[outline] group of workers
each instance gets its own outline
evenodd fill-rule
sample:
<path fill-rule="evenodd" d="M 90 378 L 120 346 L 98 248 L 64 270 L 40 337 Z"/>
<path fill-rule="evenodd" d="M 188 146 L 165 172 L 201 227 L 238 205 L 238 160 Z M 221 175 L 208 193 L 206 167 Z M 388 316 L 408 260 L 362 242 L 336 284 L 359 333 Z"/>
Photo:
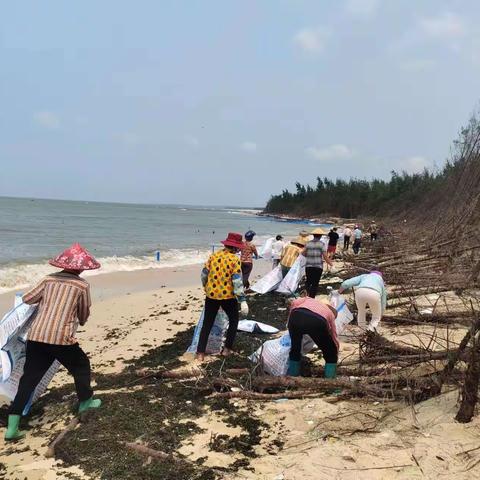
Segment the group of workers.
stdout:
<path fill-rule="evenodd" d="M 8 424 L 5 436 L 6 441 L 20 440 L 25 434 L 19 430 L 20 419 L 36 387 L 55 360 L 59 361 L 73 377 L 79 404 L 78 413 L 101 406 L 101 399 L 94 398 L 91 383 L 91 371 L 89 359 L 79 345 L 75 335 L 79 325 L 84 325 L 89 317 L 91 304 L 89 283 L 79 276 L 83 271 L 101 268 L 99 262 L 84 248 L 78 244 L 74 244 L 48 263 L 62 270 L 46 277 L 22 297 L 25 304 L 39 304 L 30 328 L 26 345 L 26 356 L 23 374 L 20 379 L 17 393 L 9 409 Z M 306 260 L 306 295 L 291 301 L 287 325 L 291 338 L 288 375 L 300 375 L 301 348 L 303 335 L 309 335 L 321 351 L 325 361 L 325 378 L 335 378 L 339 347 L 335 323 L 337 312 L 333 306 L 315 299 L 323 269 L 323 261 L 331 267 L 339 236 L 335 227 L 328 234 L 328 246 L 321 240 L 326 231 L 319 227 L 311 232 L 304 232 L 286 245 L 278 234 L 272 246 L 274 266 L 280 265 L 285 276 L 299 255 L 304 255 Z M 253 259 L 259 256 L 253 241 L 256 232 L 250 231 L 245 235 L 245 241 L 240 233 L 229 233 L 226 239 L 222 241 L 224 248 L 210 255 L 201 272 L 201 278 L 205 293 L 204 316 L 196 353 L 196 360 L 204 361 L 208 338 L 220 308 L 226 313 L 229 322 L 221 355 L 228 356 L 232 351 L 239 321 L 239 311 L 246 317 L 249 311 L 245 293 L 249 286 L 249 277 L 253 267 Z M 340 293 L 355 287 L 355 296 L 358 309 L 358 326 L 367 329 L 377 328 L 386 305 L 386 292 L 381 273 L 377 270 L 345 281 L 340 288 Z M 366 323 L 366 306 L 370 307 L 372 319 L 368 327 Z"/>

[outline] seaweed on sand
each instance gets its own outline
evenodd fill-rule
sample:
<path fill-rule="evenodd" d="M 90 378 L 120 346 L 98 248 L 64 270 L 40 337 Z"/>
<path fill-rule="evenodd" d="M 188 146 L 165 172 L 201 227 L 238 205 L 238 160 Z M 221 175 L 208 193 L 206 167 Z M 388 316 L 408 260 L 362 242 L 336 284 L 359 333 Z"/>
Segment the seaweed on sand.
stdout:
<path fill-rule="evenodd" d="M 182 364 L 179 358 L 189 345 L 194 330 L 190 327 L 159 347 L 151 349 L 141 357 L 130 361 L 122 372 L 115 374 L 95 374 L 97 392 L 103 402 L 102 408 L 88 413 L 78 428 L 68 433 L 56 449 L 56 456 L 67 465 L 79 465 L 86 474 L 105 480 L 150 479 L 174 480 L 185 479 L 215 480 L 223 477 L 222 471 L 232 471 L 248 467 L 248 461 L 257 454 L 255 450 L 267 425 L 253 415 L 247 407 L 223 399 L 208 397 L 214 387 L 206 382 L 199 382 L 194 380 L 139 379 L 137 372 L 143 368 L 176 368 Z M 227 425 L 243 427 L 242 434 L 227 438 L 221 437 L 211 443 L 210 448 L 242 457 L 228 467 L 208 468 L 202 465 L 202 459 L 192 462 L 175 453 L 182 442 L 201 431 L 196 422 L 207 410 L 214 411 Z M 248 367 L 252 366 L 246 357 L 271 336 L 263 334 L 248 334 L 239 332 L 235 347 L 239 354 L 210 363 L 206 367 L 212 377 L 218 376 L 223 368 Z M 286 298 L 278 295 L 250 297 L 251 317 L 284 330 L 286 319 Z M 52 414 L 65 415 L 69 408 L 74 408 L 75 396 L 71 394 L 74 386 L 70 384 L 51 391 L 36 404 L 35 412 L 39 412 L 47 405 L 54 410 Z M 148 460 L 148 456 L 144 456 L 127 448 L 124 443 L 139 441 L 152 449 L 174 455 L 172 461 Z M 269 445 L 270 451 L 276 445 Z"/>

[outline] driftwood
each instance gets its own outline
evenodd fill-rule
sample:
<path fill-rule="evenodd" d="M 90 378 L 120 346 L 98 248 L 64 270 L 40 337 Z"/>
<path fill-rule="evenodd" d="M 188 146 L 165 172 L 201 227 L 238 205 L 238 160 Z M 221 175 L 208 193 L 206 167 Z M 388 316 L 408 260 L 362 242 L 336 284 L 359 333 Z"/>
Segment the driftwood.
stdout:
<path fill-rule="evenodd" d="M 120 442 L 124 445 L 129 449 L 141 454 L 160 460 L 172 461 L 179 462 L 185 462 L 193 465 L 193 462 L 188 459 L 179 457 L 173 454 L 168 454 L 164 452 L 157 450 L 151 448 L 143 445 L 131 442 Z"/>
<path fill-rule="evenodd" d="M 79 423 L 79 418 L 75 417 L 68 423 L 66 427 L 49 445 L 45 454 L 46 458 L 51 458 L 55 456 L 55 449 L 56 445 L 61 442 L 68 432 L 74 430 Z"/>

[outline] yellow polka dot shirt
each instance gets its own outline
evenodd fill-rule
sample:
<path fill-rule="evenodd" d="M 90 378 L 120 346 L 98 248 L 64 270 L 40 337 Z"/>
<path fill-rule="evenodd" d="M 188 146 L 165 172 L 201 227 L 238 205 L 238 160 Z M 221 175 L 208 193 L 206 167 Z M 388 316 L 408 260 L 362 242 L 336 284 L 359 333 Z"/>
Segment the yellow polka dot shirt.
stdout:
<path fill-rule="evenodd" d="M 235 254 L 224 249 L 212 254 L 207 261 L 203 270 L 202 275 L 204 279 L 204 288 L 207 297 L 212 299 L 221 300 L 231 299 L 237 297 L 240 302 L 244 299 L 244 295 L 241 272 L 241 265 L 240 258 Z"/>

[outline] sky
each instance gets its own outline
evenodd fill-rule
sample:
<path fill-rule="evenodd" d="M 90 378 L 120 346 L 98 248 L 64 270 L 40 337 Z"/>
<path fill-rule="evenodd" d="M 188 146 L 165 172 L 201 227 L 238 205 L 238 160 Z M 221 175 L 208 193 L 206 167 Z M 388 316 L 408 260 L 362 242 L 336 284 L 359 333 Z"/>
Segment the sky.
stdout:
<path fill-rule="evenodd" d="M 143 0 L 138 2 L 117 0 L 71 2 L 46 0 L 3 3 L 0 27 L 0 195 L 84 200 L 211 205 L 263 206 L 270 196 L 286 188 L 293 189 L 296 182 L 316 184 L 316 176 L 335 178 L 388 178 L 391 170 L 412 172 L 441 167 L 459 130 L 478 105 L 480 78 L 480 7 L 477 0 Z"/>

